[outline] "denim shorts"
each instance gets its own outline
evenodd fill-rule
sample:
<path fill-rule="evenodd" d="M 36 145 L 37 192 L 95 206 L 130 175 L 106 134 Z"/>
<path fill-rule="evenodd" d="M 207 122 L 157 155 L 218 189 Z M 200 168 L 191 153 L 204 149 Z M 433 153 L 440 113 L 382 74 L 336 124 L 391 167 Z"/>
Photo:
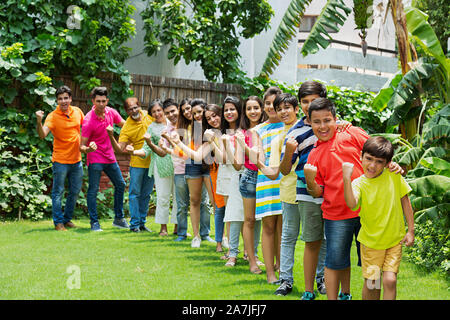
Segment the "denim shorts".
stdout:
<path fill-rule="evenodd" d="M 256 198 L 256 187 L 257 181 L 258 171 L 254 171 L 247 168 L 245 168 L 244 172 L 241 174 L 239 182 L 239 190 L 243 198 Z"/>
<path fill-rule="evenodd" d="M 358 258 L 358 266 L 361 266 L 360 249 L 359 241 L 356 240 L 361 226 L 359 217 L 341 220 L 332 220 L 324 219 L 325 231 L 325 236 L 327 243 L 325 266 L 330 269 L 337 270 L 345 269 L 351 266 L 350 255 L 353 238 L 355 238 Z"/>
<path fill-rule="evenodd" d="M 185 178 L 188 179 L 192 179 L 204 177 L 209 177 L 210 173 L 209 168 L 209 166 L 201 164 L 193 164 L 187 163 L 185 166 Z"/>

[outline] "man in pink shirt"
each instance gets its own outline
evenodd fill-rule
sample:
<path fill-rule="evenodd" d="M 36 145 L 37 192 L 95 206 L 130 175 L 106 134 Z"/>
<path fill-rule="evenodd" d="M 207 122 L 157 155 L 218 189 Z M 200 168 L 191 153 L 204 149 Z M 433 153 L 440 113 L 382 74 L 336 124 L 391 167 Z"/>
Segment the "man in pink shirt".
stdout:
<path fill-rule="evenodd" d="M 107 132 L 106 128 L 115 124 L 122 128 L 125 121 L 115 109 L 108 107 L 107 89 L 104 87 L 96 87 L 91 92 L 93 107 L 86 115 L 83 122 L 82 129 L 80 151 L 87 154 L 87 160 L 89 183 L 87 194 L 87 204 L 91 222 L 91 231 L 102 231 L 98 219 L 96 200 L 102 171 L 106 174 L 114 185 L 114 208 L 115 218 L 112 226 L 120 228 L 129 229 L 128 224 L 124 217 L 123 210 L 123 205 L 125 186 L 125 182 L 117 162 L 111 142 Z"/>

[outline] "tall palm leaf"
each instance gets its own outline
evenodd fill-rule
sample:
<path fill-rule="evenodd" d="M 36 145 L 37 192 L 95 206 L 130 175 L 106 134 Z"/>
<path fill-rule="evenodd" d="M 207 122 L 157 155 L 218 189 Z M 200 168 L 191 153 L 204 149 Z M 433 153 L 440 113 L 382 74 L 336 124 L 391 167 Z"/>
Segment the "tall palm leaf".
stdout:
<path fill-rule="evenodd" d="M 332 39 L 327 30 L 327 28 L 335 32 L 338 32 L 340 28 L 344 24 L 352 10 L 352 9 L 346 6 L 343 0 L 328 0 L 312 29 L 308 37 L 303 44 L 301 51 L 304 56 L 316 53 L 319 49 L 319 45 L 324 49 L 328 47 Z"/>
<path fill-rule="evenodd" d="M 279 64 L 280 61 L 283 55 L 289 46 L 289 43 L 297 34 L 306 6 L 310 4 L 312 0 L 292 0 L 286 11 L 276 32 L 264 63 L 260 72 L 260 76 L 267 78 Z"/>

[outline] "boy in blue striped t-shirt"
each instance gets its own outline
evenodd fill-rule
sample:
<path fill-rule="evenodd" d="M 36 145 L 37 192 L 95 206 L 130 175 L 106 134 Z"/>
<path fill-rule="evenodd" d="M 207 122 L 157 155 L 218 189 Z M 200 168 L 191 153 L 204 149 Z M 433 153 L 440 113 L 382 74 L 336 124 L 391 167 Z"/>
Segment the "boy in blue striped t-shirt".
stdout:
<path fill-rule="evenodd" d="M 292 290 L 295 245 L 298 237 L 301 223 L 302 227 L 302 234 L 301 238 L 305 243 L 305 247 L 303 263 L 304 267 L 305 291 L 301 299 L 306 300 L 315 299 L 314 288 L 314 278 L 316 278 L 318 292 L 326 294 L 324 279 L 324 262 L 326 250 L 326 243 L 324 237 L 322 212 L 320 206 L 323 199 L 310 196 L 306 189 L 306 184 L 303 172 L 303 168 L 312 149 L 317 139 L 312 130 L 307 116 L 309 105 L 313 100 L 327 95 L 326 88 L 323 84 L 313 81 L 307 81 L 299 87 L 298 97 L 302 111 L 306 116 L 297 121 L 287 133 L 283 146 L 280 167 L 280 172 L 285 176 L 291 172 L 293 165 L 298 162 L 294 170 L 297 175 L 296 194 L 297 204 L 283 204 L 283 222 L 281 246 L 280 286 L 274 294 L 285 295 Z"/>

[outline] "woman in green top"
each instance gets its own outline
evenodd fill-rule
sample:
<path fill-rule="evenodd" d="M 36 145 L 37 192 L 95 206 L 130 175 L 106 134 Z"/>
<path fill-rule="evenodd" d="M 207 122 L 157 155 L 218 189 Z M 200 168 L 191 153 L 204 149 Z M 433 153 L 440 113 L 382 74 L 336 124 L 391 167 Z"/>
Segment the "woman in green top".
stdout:
<path fill-rule="evenodd" d="M 147 132 L 144 136 L 146 142 L 141 150 L 135 150 L 134 154 L 145 157 L 150 156 L 149 175 L 150 177 L 154 176 L 157 200 L 155 216 L 155 222 L 161 224 L 160 236 L 168 236 L 167 225 L 169 221 L 170 205 L 170 195 L 175 199 L 174 171 L 172 159 L 159 145 L 167 142 L 161 138 L 161 133 L 167 129 L 167 121 L 162 106 L 162 102 L 158 99 L 152 101 L 149 107 L 149 114 L 156 120 L 149 125 Z M 171 222 L 175 224 L 174 233 L 177 233 L 177 226 L 176 213 L 177 215 L 176 201 L 173 201 L 171 217 Z"/>

